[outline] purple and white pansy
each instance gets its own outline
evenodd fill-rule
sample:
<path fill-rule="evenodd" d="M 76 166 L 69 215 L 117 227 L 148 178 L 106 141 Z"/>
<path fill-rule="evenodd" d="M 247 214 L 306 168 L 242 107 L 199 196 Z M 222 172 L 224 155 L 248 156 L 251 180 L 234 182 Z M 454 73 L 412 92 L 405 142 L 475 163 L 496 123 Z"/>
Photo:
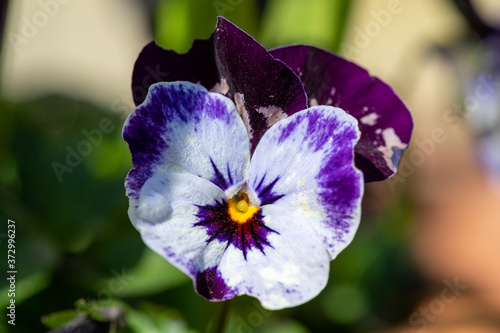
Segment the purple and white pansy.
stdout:
<path fill-rule="evenodd" d="M 265 308 L 277 309 L 296 305 L 307 301 L 319 293 L 327 283 L 330 262 L 351 240 L 359 223 L 363 181 L 362 173 L 353 165 L 353 149 L 360 136 L 356 120 L 340 109 L 329 106 L 312 107 L 281 120 L 264 134 L 251 156 L 248 132 L 232 100 L 217 93 L 210 93 L 202 86 L 187 82 L 153 84 L 145 102 L 132 113 L 125 124 L 124 137 L 130 146 L 135 167 L 127 178 L 127 193 L 130 199 L 129 215 L 147 245 L 194 279 L 197 292 L 209 300 L 222 300 L 245 294 L 257 297 Z"/>
<path fill-rule="evenodd" d="M 133 87 L 147 84 L 149 91 L 145 97 L 134 89 L 134 100 L 138 105 L 125 122 L 123 137 L 128 142 L 134 167 L 126 179 L 127 194 L 130 200 L 129 216 L 146 244 L 193 279 L 196 291 L 209 301 L 222 301 L 241 294 L 257 297 L 265 308 L 278 309 L 299 305 L 315 297 L 326 285 L 329 273 L 329 264 L 351 241 L 359 224 L 364 180 L 379 180 L 393 174 L 410 137 L 412 124 L 409 112 L 389 87 L 357 66 L 322 50 L 306 46 L 295 46 L 267 51 L 250 36 L 223 18 L 219 18 L 215 31 L 209 40 L 196 40 L 188 54 L 180 54 L 162 49 L 153 43 L 146 46 L 137 60 L 133 77 Z M 152 68 L 168 75 L 150 83 Z M 332 78 L 324 72 L 335 72 Z"/>

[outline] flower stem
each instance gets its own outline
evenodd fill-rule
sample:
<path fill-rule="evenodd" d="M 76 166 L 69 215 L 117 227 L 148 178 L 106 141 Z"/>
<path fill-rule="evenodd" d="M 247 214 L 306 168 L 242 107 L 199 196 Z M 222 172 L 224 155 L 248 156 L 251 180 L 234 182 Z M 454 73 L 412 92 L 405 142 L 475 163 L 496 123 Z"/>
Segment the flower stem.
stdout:
<path fill-rule="evenodd" d="M 223 301 L 219 308 L 219 310 L 213 322 L 213 324 L 210 331 L 212 333 L 223 333 L 225 328 L 229 311 L 229 301 Z"/>

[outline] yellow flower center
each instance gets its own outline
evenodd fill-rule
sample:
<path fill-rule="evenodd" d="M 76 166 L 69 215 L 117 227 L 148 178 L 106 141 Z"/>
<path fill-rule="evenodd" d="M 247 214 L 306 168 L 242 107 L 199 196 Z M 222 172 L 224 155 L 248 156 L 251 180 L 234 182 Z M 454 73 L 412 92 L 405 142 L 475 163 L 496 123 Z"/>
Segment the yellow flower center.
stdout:
<path fill-rule="evenodd" d="M 236 198 L 228 200 L 228 211 L 229 215 L 233 221 L 241 224 L 245 223 L 252 218 L 254 214 L 258 212 L 260 208 L 251 204 L 245 199 L 239 200 Z"/>
<path fill-rule="evenodd" d="M 240 200 L 236 205 L 236 210 L 241 213 L 246 213 L 248 210 L 249 206 L 246 200 Z"/>

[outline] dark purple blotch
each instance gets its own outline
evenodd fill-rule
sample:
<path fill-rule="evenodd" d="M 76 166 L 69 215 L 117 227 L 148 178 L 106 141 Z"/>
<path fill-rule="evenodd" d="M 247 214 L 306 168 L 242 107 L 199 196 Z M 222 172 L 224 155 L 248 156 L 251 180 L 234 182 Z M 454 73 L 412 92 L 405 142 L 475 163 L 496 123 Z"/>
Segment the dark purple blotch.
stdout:
<path fill-rule="evenodd" d="M 196 276 L 195 286 L 197 293 L 203 297 L 208 300 L 222 300 L 230 297 L 234 294 L 234 290 L 227 286 L 222 277 L 216 266 L 204 270 L 203 272 L 198 272 Z"/>
<path fill-rule="evenodd" d="M 199 221 L 193 225 L 196 227 L 204 227 L 210 237 L 207 241 L 208 244 L 214 240 L 227 243 L 226 248 L 232 245 L 241 251 L 245 260 L 247 259 L 247 254 L 249 250 L 256 248 L 264 254 L 266 246 L 272 247 L 267 238 L 268 233 L 278 233 L 265 225 L 261 211 L 255 213 L 251 219 L 244 223 L 239 223 L 232 220 L 229 214 L 227 201 L 218 202 L 214 205 L 197 206 L 199 211 L 196 215 Z"/>

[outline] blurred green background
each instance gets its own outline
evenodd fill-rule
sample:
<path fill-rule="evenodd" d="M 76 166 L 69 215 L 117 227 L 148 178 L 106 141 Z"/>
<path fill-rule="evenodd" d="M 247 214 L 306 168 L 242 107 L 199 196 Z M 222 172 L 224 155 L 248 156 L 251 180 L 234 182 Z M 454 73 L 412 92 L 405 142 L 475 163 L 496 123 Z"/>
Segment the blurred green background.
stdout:
<path fill-rule="evenodd" d="M 14 38 L 23 35 L 23 19 L 31 20 L 43 9 L 42 5 L 10 1 L 3 38 L 2 95 L 0 102 L 0 248 L 7 253 L 7 218 L 16 221 L 16 328 L 6 324 L 7 289 L 6 278 L 0 281 L 0 332 L 46 332 L 77 316 L 94 319 L 97 333 L 125 323 L 124 332 L 204 332 L 222 305 L 207 302 L 195 294 L 190 279 L 145 247 L 127 216 L 128 201 L 124 193 L 124 179 L 131 166 L 130 153 L 120 134 L 124 119 L 132 109 L 129 88 L 134 58 L 147 41 L 154 38 L 162 47 L 186 53 L 194 38 L 207 38 L 213 30 L 217 15 L 223 15 L 253 36 L 267 48 L 294 43 L 314 44 L 345 55 L 364 65 L 402 91 L 409 91 L 409 77 L 417 71 L 415 63 L 405 62 L 407 53 L 423 53 L 435 42 L 453 40 L 453 36 L 438 33 L 437 38 L 423 39 L 380 25 L 380 31 L 365 47 L 356 42 L 356 30 L 376 21 L 370 11 L 386 9 L 390 1 L 298 0 L 171 0 L 149 1 L 115 0 L 108 3 L 75 1 L 63 4 L 58 2 L 57 12 L 26 41 Z M 270 313 L 249 297 L 239 297 L 232 302 L 227 332 L 363 332 L 383 330 L 408 321 L 408 317 L 429 287 L 418 272 L 409 247 L 415 210 L 407 181 L 391 193 L 384 183 L 367 186 L 361 226 L 352 244 L 332 262 L 329 286 L 317 297 L 303 306 Z M 433 20 L 433 24 L 421 23 L 425 34 L 432 36 L 441 25 L 454 24 L 445 31 L 463 32 L 466 26 L 450 2 L 424 1 L 418 4 L 402 0 L 399 5 L 407 11 L 390 23 L 405 27 L 404 17 L 415 15 Z M 62 53 L 49 53 L 66 43 L 71 46 Z M 105 122 L 107 130 L 95 135 Z M 426 10 L 439 11 L 427 17 Z M 391 49 L 400 44 L 407 48 Z"/>

